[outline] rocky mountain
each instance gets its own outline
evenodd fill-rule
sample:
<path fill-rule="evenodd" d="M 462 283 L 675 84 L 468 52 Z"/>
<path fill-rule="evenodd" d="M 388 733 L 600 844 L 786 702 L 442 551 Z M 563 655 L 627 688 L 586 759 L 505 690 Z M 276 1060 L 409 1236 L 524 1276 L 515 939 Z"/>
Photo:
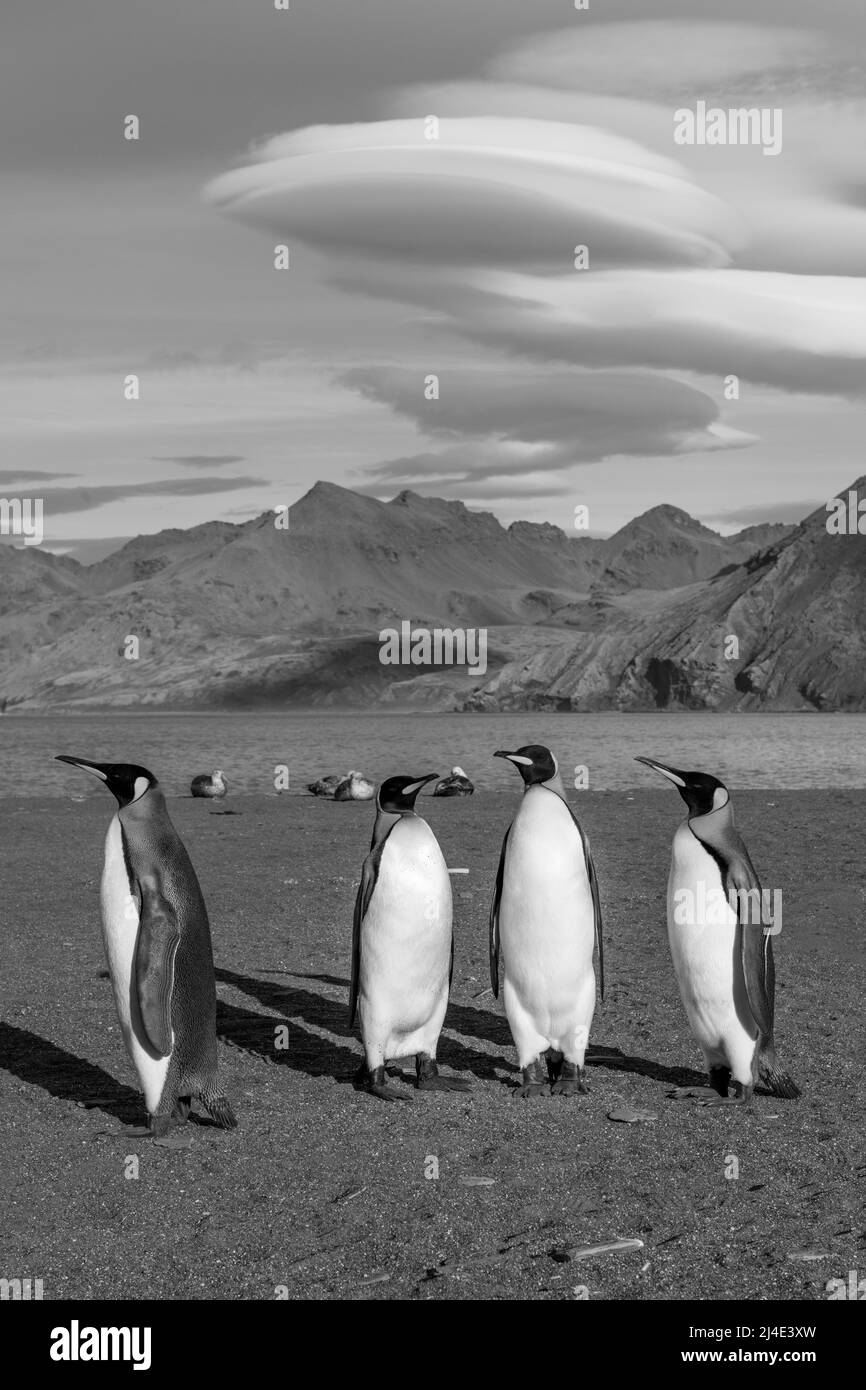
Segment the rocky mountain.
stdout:
<path fill-rule="evenodd" d="M 239 526 L 220 522 L 138 538 L 89 567 L 38 550 L 0 547 L 0 697 L 10 710 L 123 706 L 226 708 L 333 705 L 445 709 L 866 708 L 863 537 L 828 535 L 823 507 L 795 528 L 767 524 L 724 538 L 673 506 L 656 507 L 604 540 L 566 532 L 552 525 L 517 522 L 506 529 L 490 514 L 406 491 L 387 503 L 319 482 L 291 509 L 289 530 L 279 529 L 271 512 Z M 487 635 L 487 669 L 381 664 L 379 632 L 406 622 L 426 628 L 484 628 Z M 127 659 L 131 636 L 138 640 L 137 659 Z"/>
<path fill-rule="evenodd" d="M 660 602 L 648 603 L 634 590 L 607 621 L 572 646 L 535 650 L 529 661 L 507 663 L 485 687 L 475 692 L 466 707 L 477 709 L 529 708 L 564 709 L 691 709 L 866 710 L 866 536 L 827 534 L 827 510 L 822 506 L 797 526 L 740 564 L 726 567 L 707 582 L 672 591 Z M 851 491 L 866 498 L 865 476 L 853 484 Z"/>
<path fill-rule="evenodd" d="M 603 565 L 599 580 L 603 587 L 627 592 L 636 588 L 667 589 L 709 578 L 727 565 L 742 563 L 758 549 L 787 533 L 790 528 L 781 525 L 750 528 L 752 535 L 744 532 L 738 536 L 724 537 L 706 527 L 680 509 L 664 504 L 655 507 L 630 522 L 612 537 L 603 542 L 599 552 Z"/>

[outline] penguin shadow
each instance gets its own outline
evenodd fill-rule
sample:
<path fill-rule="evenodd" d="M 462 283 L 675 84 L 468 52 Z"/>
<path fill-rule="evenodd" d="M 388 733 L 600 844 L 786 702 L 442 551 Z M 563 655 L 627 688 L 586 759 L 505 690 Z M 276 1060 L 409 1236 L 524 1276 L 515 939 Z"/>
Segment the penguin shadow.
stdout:
<path fill-rule="evenodd" d="M 707 1078 L 705 1073 L 700 1073 L 688 1067 L 672 1068 L 642 1057 L 627 1055 L 617 1048 L 605 1045 L 595 1045 L 589 1044 L 586 1056 L 586 1066 L 590 1067 L 641 1075 L 653 1080 L 676 1087 L 707 1086 Z"/>
<path fill-rule="evenodd" d="M 327 1030 L 339 1037 L 356 1038 L 356 1030 L 350 1027 L 347 1002 L 333 1000 L 312 991 L 250 977 L 219 967 L 215 972 L 218 980 L 252 996 L 267 1007 L 288 1018 L 300 1016 L 305 1022 Z M 294 1023 L 289 1024 L 290 1045 L 284 1052 L 274 1050 L 274 1027 L 277 1020 L 242 1010 L 233 1010 L 255 1021 L 256 1036 L 264 1041 L 266 1049 L 262 1055 L 315 1076 L 330 1075 L 342 1083 L 354 1081 L 360 1061 L 359 1053 L 338 1046 Z M 443 1036 L 437 1054 L 440 1062 L 456 1071 L 469 1072 L 481 1079 L 497 1079 L 497 1067 L 515 1071 L 514 1065 L 503 1058 L 496 1058 Z M 292 979 L 307 979 L 342 987 L 348 992 L 350 981 L 344 978 L 323 974 L 307 974 L 280 971 L 267 973 L 291 974 Z M 227 1009 L 232 1006 L 222 1005 L 218 1007 L 218 1031 L 220 1031 L 220 1008 Z M 444 1026 L 451 1026 L 450 1007 Z"/>
<path fill-rule="evenodd" d="M 261 1000 L 279 1011 L 284 1017 L 267 1015 L 226 1003 L 217 999 L 216 1030 L 220 1040 L 277 1065 L 284 1065 L 313 1077 L 328 1076 L 341 1083 L 350 1079 L 357 1070 L 360 1060 L 357 1054 L 305 1029 L 293 1019 L 286 1023 L 291 1007 L 285 1000 Z M 284 1025 L 288 1027 L 288 1046 L 278 1047 L 276 1029 Z M 244 985 L 236 982 L 243 977 L 233 977 L 229 971 L 224 981 L 249 994 L 255 993 Z M 222 980 L 224 973 L 218 970 L 217 977 Z"/>
<path fill-rule="evenodd" d="M 688 1067 L 669 1067 L 644 1057 L 627 1054 L 615 1046 L 589 1043 L 586 1056 L 586 1066 L 639 1075 L 673 1087 L 706 1086 L 706 1075 Z M 469 1036 L 479 1038 L 513 1053 L 513 1042 L 506 1016 L 456 1003 L 452 998 L 449 1003 L 444 1026 Z M 298 991 L 256 980 L 247 981 L 263 992 L 256 996 L 273 1008 L 284 1009 L 286 996 L 296 996 L 314 1001 L 314 1005 L 327 1010 L 328 1021 L 323 1017 L 307 1016 L 307 1021 L 320 1024 L 341 1035 L 355 1036 L 348 1026 L 348 1011 L 346 1006 L 305 991 Z M 497 1079 L 497 1069 L 519 1076 L 518 1065 L 504 1056 L 494 1057 L 452 1041 L 443 1035 L 438 1052 L 439 1061 L 457 1070 L 466 1069 L 483 1079 Z M 334 974 L 279 971 L 268 971 L 269 974 L 281 974 L 349 989 L 350 981 Z M 474 1058 L 475 1065 L 465 1067 L 460 1054 Z"/>
<path fill-rule="evenodd" d="M 116 1079 L 97 1065 L 67 1051 L 40 1035 L 0 1021 L 0 1065 L 26 1083 L 38 1086 L 56 1098 L 77 1103 L 88 1109 L 98 1109 L 124 1124 L 140 1121 L 144 1111 L 141 1094 Z"/>
<path fill-rule="evenodd" d="M 481 1039 L 501 1048 L 512 1049 L 513 1042 L 507 1020 L 504 1015 L 457 1003 L 452 997 L 449 1002 L 444 1026 L 468 1036 Z M 306 974 L 291 972 L 280 972 L 291 973 L 293 977 L 319 981 L 348 989 L 350 982 L 343 978 L 328 974 Z M 496 1064 L 516 1070 L 507 1060 L 502 1058 Z"/>

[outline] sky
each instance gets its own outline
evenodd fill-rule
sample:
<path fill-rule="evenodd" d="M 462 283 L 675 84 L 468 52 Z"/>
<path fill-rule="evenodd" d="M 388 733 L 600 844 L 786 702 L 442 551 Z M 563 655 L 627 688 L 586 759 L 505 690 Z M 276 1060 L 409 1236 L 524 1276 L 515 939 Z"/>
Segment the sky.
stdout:
<path fill-rule="evenodd" d="M 298 498 L 319 478 L 387 499 L 406 487 L 494 512 L 505 524 L 520 517 L 571 528 L 576 506 L 588 506 L 592 532 L 606 535 L 651 506 L 669 501 L 726 533 L 761 520 L 796 520 L 866 471 L 866 11 L 861 0 L 726 0 L 591 0 L 585 12 L 559 0 L 291 0 L 289 11 L 231 0 L 41 0 L 5 0 L 0 86 L 5 235 L 0 250 L 0 495 L 43 498 L 46 546 L 92 560 L 133 535 L 220 519 L 238 522 Z M 755 106 L 776 121 L 782 148 L 769 155 L 760 144 L 677 144 L 675 111 Z M 290 269 L 275 269 L 275 246 L 289 246 Z M 138 375 L 140 399 L 124 399 L 124 380 Z M 128 114 L 139 117 L 139 139 L 123 139 Z M 575 266 L 575 246 L 588 247 L 588 266 Z"/>

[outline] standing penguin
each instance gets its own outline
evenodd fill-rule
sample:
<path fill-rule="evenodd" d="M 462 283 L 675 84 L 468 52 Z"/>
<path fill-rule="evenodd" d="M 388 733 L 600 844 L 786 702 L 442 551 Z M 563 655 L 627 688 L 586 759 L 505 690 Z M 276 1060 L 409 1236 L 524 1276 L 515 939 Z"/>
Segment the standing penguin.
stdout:
<path fill-rule="evenodd" d="M 119 809 L 110 822 L 106 839 L 101 898 L 104 939 L 118 1015 L 126 1046 L 142 1086 L 153 1137 L 164 1138 L 174 1121 L 187 1119 L 192 1096 L 198 1097 L 211 1117 L 225 1129 L 237 1125 L 230 1105 L 217 1086 L 216 997 L 211 938 L 206 908 L 192 863 L 168 815 L 164 798 L 156 778 L 143 767 L 95 762 L 63 755 L 57 759 L 97 775 L 117 799 Z"/>
<path fill-rule="evenodd" d="M 525 784 L 522 802 L 503 841 L 490 917 L 490 963 L 492 990 L 498 998 L 500 949 L 504 960 L 503 1002 L 517 1050 L 523 1081 L 516 1094 L 529 1098 L 549 1093 L 569 1095 L 588 1091 L 584 1081 L 585 1054 L 597 997 L 592 953 L 597 944 L 601 997 L 604 990 L 602 921 L 597 881 L 588 841 L 567 802 L 556 760 L 546 747 L 531 744 L 512 752 L 499 750 L 494 754 L 515 764 Z M 547 1052 L 547 1077 L 540 1056 Z"/>
<path fill-rule="evenodd" d="M 358 1013 L 366 1061 L 357 1078 L 371 1093 L 387 1101 L 410 1099 L 385 1080 L 385 1062 L 415 1054 L 418 1089 L 466 1091 L 470 1084 L 465 1080 L 440 1076 L 436 1060 L 436 1050 L 447 1007 L 453 965 L 452 904 L 450 880 L 443 855 L 434 834 L 414 809 L 417 793 L 439 774 L 420 777 L 394 776 L 382 783 L 377 795 L 377 812 L 369 856 L 365 860 L 355 905 L 350 1010 L 350 1026 Z"/>
<path fill-rule="evenodd" d="M 674 834 L 667 900 L 668 935 L 678 986 L 692 1032 L 705 1056 L 711 1089 L 678 1088 L 674 1096 L 699 1098 L 707 1104 L 748 1103 L 758 1082 L 773 1095 L 795 1099 L 801 1092 L 777 1062 L 773 1039 L 775 971 L 768 914 L 757 873 L 736 827 L 728 789 L 716 777 L 699 772 L 684 772 L 641 756 L 636 760 L 661 773 L 677 787 L 690 812 Z M 733 1082 L 734 1096 L 727 1095 Z"/>

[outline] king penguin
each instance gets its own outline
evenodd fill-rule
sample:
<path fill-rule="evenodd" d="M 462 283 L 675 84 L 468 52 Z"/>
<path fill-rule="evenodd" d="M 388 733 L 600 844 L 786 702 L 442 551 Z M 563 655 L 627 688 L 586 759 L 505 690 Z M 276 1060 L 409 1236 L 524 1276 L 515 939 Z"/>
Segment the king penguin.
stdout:
<path fill-rule="evenodd" d="M 217 1085 L 216 996 L 211 937 L 206 908 L 193 866 L 167 812 L 164 796 L 155 776 L 140 766 L 94 762 L 77 757 L 61 756 L 57 759 L 96 775 L 116 797 L 119 806 L 107 830 L 101 890 L 102 921 L 109 971 L 124 1041 L 142 1086 L 152 1136 L 163 1140 L 174 1122 L 187 1119 L 192 1097 L 196 1096 L 216 1123 L 228 1129 L 237 1125 L 231 1106 Z"/>
<path fill-rule="evenodd" d="M 370 851 L 365 861 L 355 904 L 350 1009 L 350 1027 L 359 1014 L 365 1061 L 356 1081 L 382 1100 L 393 1101 L 411 1098 L 386 1082 L 386 1061 L 415 1055 L 417 1089 L 468 1091 L 468 1081 L 440 1076 L 436 1060 L 437 1046 L 447 1007 L 453 966 L 452 906 L 450 878 L 439 844 L 429 826 L 415 811 L 415 800 L 421 788 L 439 775 L 434 773 L 422 777 L 394 776 L 383 782 L 376 796 L 377 811 Z"/>
<path fill-rule="evenodd" d="M 677 787 L 690 812 L 674 834 L 667 898 L 668 937 L 678 985 L 691 1030 L 704 1055 L 711 1088 L 677 1088 L 675 1097 L 693 1097 L 707 1104 L 744 1104 L 750 1102 L 756 1082 L 778 1097 L 796 1098 L 801 1092 L 777 1061 L 773 1039 L 775 975 L 771 926 L 757 873 L 735 825 L 730 794 L 721 780 L 701 772 L 685 772 L 641 756 L 636 760 L 661 773 Z"/>
<path fill-rule="evenodd" d="M 602 920 L 597 880 L 588 841 L 567 802 L 556 760 L 546 747 L 531 744 L 512 752 L 499 750 L 493 755 L 511 761 L 524 781 L 524 796 L 503 842 L 489 922 L 491 983 L 495 997 L 499 995 L 501 951 L 504 967 L 503 1000 L 523 1077 L 517 1096 L 532 1097 L 547 1094 L 572 1095 L 587 1091 L 584 1078 L 585 1053 L 596 1000 L 596 980 L 592 956 L 597 945 L 601 997 L 604 989 Z M 547 1076 L 540 1056 L 547 1053 Z"/>

